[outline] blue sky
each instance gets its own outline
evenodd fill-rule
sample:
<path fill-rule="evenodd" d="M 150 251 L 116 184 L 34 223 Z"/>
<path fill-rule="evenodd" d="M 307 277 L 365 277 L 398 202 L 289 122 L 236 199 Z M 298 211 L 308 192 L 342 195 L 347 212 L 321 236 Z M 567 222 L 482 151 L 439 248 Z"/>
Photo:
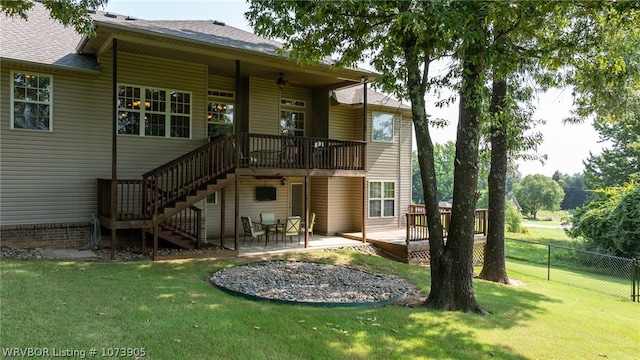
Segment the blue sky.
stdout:
<path fill-rule="evenodd" d="M 538 162 L 519 162 L 519 169 L 523 175 L 540 173 L 550 177 L 556 170 L 571 174 L 583 171 L 584 167 L 582 161 L 588 157 L 590 151 L 596 154 L 601 153 L 602 145 L 598 141 L 598 136 L 589 123 L 578 125 L 564 125 L 561 120 L 568 116 L 571 109 L 571 91 L 558 89 L 539 96 L 538 109 L 533 117 L 546 120 L 546 124 L 538 129 L 544 134 L 544 142 L 538 152 L 548 155 L 548 159 L 544 166 Z M 187 20 L 193 19 L 206 20 L 219 20 L 229 25 L 251 32 L 251 28 L 243 15 L 249 6 L 245 1 L 185 0 L 180 1 L 170 0 L 109 0 L 108 6 L 103 10 L 144 19 Z M 452 124 L 444 129 L 432 129 L 432 140 L 440 143 L 455 139 L 455 125 L 458 113 L 456 104 L 444 109 L 438 109 L 433 105 L 437 99 L 427 98 L 427 111 L 433 116 L 449 120 Z"/>

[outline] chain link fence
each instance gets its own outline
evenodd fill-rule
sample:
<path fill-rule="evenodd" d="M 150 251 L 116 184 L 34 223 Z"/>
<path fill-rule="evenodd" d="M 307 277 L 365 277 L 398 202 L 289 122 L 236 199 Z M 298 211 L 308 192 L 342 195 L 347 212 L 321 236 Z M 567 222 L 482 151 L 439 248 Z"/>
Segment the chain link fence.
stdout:
<path fill-rule="evenodd" d="M 512 239 L 505 239 L 505 257 L 510 260 L 519 262 L 527 265 L 527 273 L 532 276 L 582 288 L 591 291 L 640 302 L 640 264 L 638 260 L 624 258 L 564 247 Z"/>

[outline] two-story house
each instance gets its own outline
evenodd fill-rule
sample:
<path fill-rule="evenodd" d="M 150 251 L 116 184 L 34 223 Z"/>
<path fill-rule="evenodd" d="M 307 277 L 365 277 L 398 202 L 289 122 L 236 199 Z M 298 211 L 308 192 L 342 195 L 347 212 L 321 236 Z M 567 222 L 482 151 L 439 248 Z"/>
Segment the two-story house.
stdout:
<path fill-rule="evenodd" d="M 150 21 L 97 11 L 93 15 L 97 36 L 83 36 L 51 19 L 43 5 L 36 2 L 27 19 L 0 17 L 0 226 L 2 246 L 57 248 L 83 246 L 89 241 L 92 218 L 97 218 L 114 243 L 123 229 L 138 229 L 153 236 L 155 247 L 170 227 L 200 242 L 236 238 L 225 246 L 236 249 L 242 234 L 240 216 L 259 217 L 260 212 L 271 211 L 278 219 L 298 215 L 304 220 L 315 213 L 315 234 L 404 228 L 404 213 L 411 202 L 411 171 L 412 127 L 410 107 L 366 87 L 378 75 L 364 69 L 334 69 L 329 62 L 304 67 L 278 53 L 281 44 L 215 21 Z M 181 246 L 190 246 L 184 239 L 172 241 Z"/>

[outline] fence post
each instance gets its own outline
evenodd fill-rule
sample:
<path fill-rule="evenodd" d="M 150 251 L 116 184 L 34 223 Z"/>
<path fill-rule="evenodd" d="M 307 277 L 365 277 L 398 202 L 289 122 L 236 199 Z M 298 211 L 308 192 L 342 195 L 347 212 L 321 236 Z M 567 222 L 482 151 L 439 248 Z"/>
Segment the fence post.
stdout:
<path fill-rule="evenodd" d="M 632 287 L 631 300 L 634 302 L 640 301 L 640 282 L 638 278 L 638 273 L 640 269 L 639 265 L 639 261 L 636 259 L 634 259 L 632 265 Z"/>
<path fill-rule="evenodd" d="M 548 245 L 548 273 L 547 279 L 549 282 L 550 278 L 550 263 L 551 249 L 551 245 Z"/>

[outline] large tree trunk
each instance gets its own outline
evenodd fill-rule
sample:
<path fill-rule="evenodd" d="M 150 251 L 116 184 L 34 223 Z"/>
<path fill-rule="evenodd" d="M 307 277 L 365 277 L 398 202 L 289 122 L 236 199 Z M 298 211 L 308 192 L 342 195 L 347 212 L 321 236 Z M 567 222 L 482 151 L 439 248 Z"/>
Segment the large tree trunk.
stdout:
<path fill-rule="evenodd" d="M 506 176 L 508 163 L 507 134 L 507 120 L 502 113 L 505 107 L 507 90 L 507 79 L 494 77 L 491 102 L 489 111 L 494 120 L 494 124 L 491 129 L 491 166 L 488 180 L 489 206 L 487 240 L 485 245 L 484 258 L 484 265 L 479 277 L 486 280 L 507 284 L 510 282 L 507 275 L 505 261 L 505 212 Z"/>
<path fill-rule="evenodd" d="M 416 137 L 418 160 L 423 187 L 424 200 L 431 254 L 436 253 L 442 253 L 444 249 L 443 230 L 440 218 L 438 192 L 437 194 L 436 174 L 434 162 L 434 149 L 428 126 L 428 120 L 425 107 L 425 96 L 428 77 L 429 58 L 425 57 L 422 72 L 419 66 L 420 62 L 417 56 L 420 52 L 416 49 L 416 38 L 407 33 L 402 45 L 405 51 L 405 58 L 407 70 L 407 86 L 412 108 L 412 115 Z M 441 285 L 433 283 L 433 273 L 434 269 L 432 266 L 432 275 L 431 290 L 438 292 Z M 422 52 L 428 54 L 432 52 L 428 49 L 422 49 Z M 436 273 L 443 268 L 437 268 Z"/>
<path fill-rule="evenodd" d="M 447 310 L 486 313 L 476 301 L 473 289 L 473 254 L 475 207 L 477 199 L 476 191 L 478 176 L 478 151 L 480 136 L 480 124 L 481 118 L 480 107 L 482 95 L 483 61 L 484 49 L 480 40 L 469 44 L 463 57 L 462 82 L 460 92 L 460 102 L 456 149 L 456 158 L 454 174 L 454 189 L 451 222 L 448 238 L 444 250 L 434 244 L 430 233 L 432 290 L 425 303 L 427 307 Z M 480 31 L 482 24 L 476 24 L 477 28 L 472 30 Z"/>

